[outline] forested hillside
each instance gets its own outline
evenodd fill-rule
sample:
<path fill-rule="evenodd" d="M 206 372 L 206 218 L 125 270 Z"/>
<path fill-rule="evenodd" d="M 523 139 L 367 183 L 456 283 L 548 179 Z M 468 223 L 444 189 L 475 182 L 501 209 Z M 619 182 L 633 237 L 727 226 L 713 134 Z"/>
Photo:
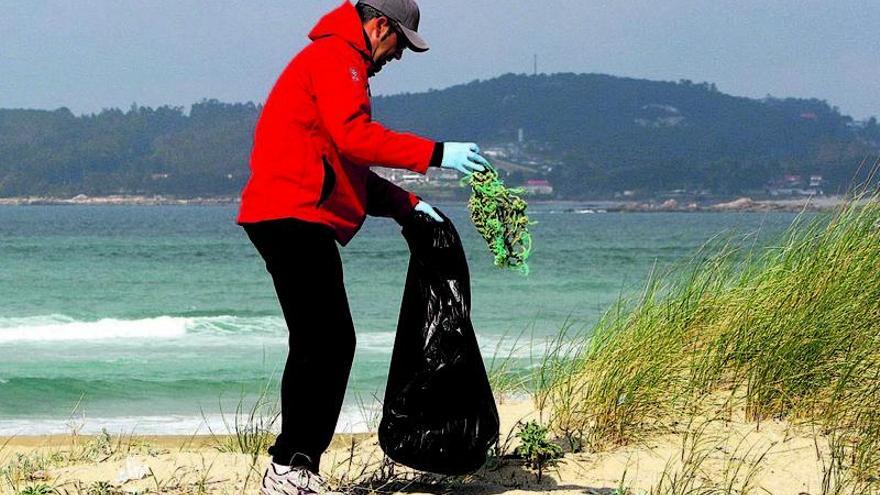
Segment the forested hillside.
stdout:
<path fill-rule="evenodd" d="M 858 123 L 824 101 L 812 99 L 750 99 L 726 95 L 707 83 L 649 81 L 600 75 L 559 74 L 531 76 L 509 75 L 435 91 L 374 98 L 374 116 L 394 128 L 418 132 L 438 140 L 477 140 L 483 147 L 516 142 L 521 128 L 525 140 L 520 148 L 530 156 L 558 163 L 548 176 L 563 197 L 601 196 L 625 189 L 656 191 L 675 189 L 708 189 L 722 194 L 757 189 L 786 173 L 823 174 L 830 190 L 849 181 L 863 158 L 876 155 L 880 143 L 880 128 L 875 119 Z M 66 109 L 52 111 L 0 109 L 0 196 L 102 194 L 171 194 L 179 196 L 237 195 L 248 175 L 247 159 L 260 106 L 252 103 L 230 104 L 206 100 L 193 105 L 188 115 L 181 107 L 110 109 L 96 114 L 76 116 Z"/>
<path fill-rule="evenodd" d="M 377 98 L 377 117 L 395 125 L 445 139 L 471 139 L 489 143 L 515 140 L 521 127 L 527 143 L 566 163 L 553 171 L 554 184 L 569 196 L 627 189 L 665 190 L 674 189 L 710 189 L 717 192 L 734 192 L 758 188 L 783 174 L 822 174 L 831 187 L 849 182 L 862 159 L 877 152 L 880 134 L 876 119 L 858 123 L 822 100 L 764 98 L 759 100 L 726 95 L 707 83 L 649 81 L 594 74 L 560 74 L 531 76 L 510 75 L 426 93 Z"/>

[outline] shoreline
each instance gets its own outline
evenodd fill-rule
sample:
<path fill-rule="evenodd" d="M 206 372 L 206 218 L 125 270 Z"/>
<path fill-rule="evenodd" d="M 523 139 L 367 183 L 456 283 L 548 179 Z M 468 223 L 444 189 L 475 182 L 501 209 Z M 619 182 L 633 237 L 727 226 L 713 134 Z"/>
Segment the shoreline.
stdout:
<path fill-rule="evenodd" d="M 200 428 L 191 434 L 171 433 L 167 434 L 159 433 L 121 433 L 113 431 L 108 433 L 115 438 L 122 437 L 145 441 L 151 443 L 160 443 L 164 446 L 170 445 L 178 446 L 182 443 L 190 443 L 195 441 L 197 445 L 209 446 L 214 439 L 235 437 L 235 432 L 218 433 L 213 434 Z M 0 446 L 41 447 L 67 445 L 76 440 L 89 440 L 101 437 L 102 433 L 77 433 L 72 430 L 67 433 L 56 433 L 13 435 L 0 435 Z M 499 411 L 501 422 L 501 430 L 513 428 L 517 421 L 526 418 L 532 418 L 536 413 L 532 398 L 523 396 L 504 396 L 503 398 L 496 397 L 496 405 Z M 371 429 L 367 431 L 334 431 L 331 447 L 350 444 L 352 439 L 360 440 L 375 436 L 378 432 Z M 277 426 L 280 427 L 280 420 Z"/>
<path fill-rule="evenodd" d="M 742 197 L 732 200 L 721 200 L 697 202 L 680 202 L 674 199 L 651 199 L 640 201 L 549 199 L 529 198 L 528 203 L 535 205 L 568 205 L 567 213 L 643 212 L 680 213 L 715 212 L 783 212 L 824 211 L 836 208 L 848 199 L 843 196 L 819 196 L 778 199 L 753 200 L 749 197 Z M 0 206 L 59 206 L 78 205 L 93 206 L 97 205 L 126 206 L 219 206 L 239 204 L 241 199 L 237 196 L 223 196 L 182 198 L 160 195 L 124 195 L 90 196 L 81 194 L 73 197 L 37 196 L 13 197 L 0 197 Z M 449 202 L 440 198 L 435 204 L 442 205 Z"/>
<path fill-rule="evenodd" d="M 647 492 L 662 484 L 665 475 L 684 473 L 688 441 L 695 434 L 687 429 L 657 432 L 643 442 L 578 452 L 565 451 L 558 463 L 545 471 L 541 481 L 515 450 L 520 440 L 514 436 L 518 425 L 528 420 L 546 421 L 532 401 L 499 402 L 501 449 L 483 468 L 468 476 L 451 478 L 418 473 L 402 466 L 388 467 L 375 433 L 336 434 L 321 461 L 321 475 L 352 493 L 382 486 L 384 493 L 466 493 L 472 495 L 515 495 L 531 492 L 553 492 L 563 495 L 612 493 L 623 485 L 627 493 Z M 0 437 L 0 465 L 13 475 L 8 479 L 15 493 L 30 486 L 54 487 L 58 493 L 114 493 L 226 493 L 259 494 L 260 476 L 269 459 L 262 446 L 245 452 L 220 447 L 227 436 L 194 435 L 107 437 L 88 435 L 56 435 L 52 436 Z M 768 421 L 759 428 L 736 415 L 723 421 L 707 420 L 697 429 L 714 442 L 705 444 L 706 456 L 698 466 L 707 479 L 720 480 L 729 475 L 731 466 L 748 470 L 751 462 L 762 462 L 750 484 L 769 493 L 813 493 L 822 484 L 823 461 L 828 455 L 827 443 L 784 421 Z"/>
<path fill-rule="evenodd" d="M 167 448 L 185 446 L 196 448 L 210 448 L 220 439 L 235 439 L 235 434 L 220 434 L 214 435 L 203 433 L 190 435 L 172 434 L 150 434 L 110 435 L 114 438 L 124 438 L 133 443 L 147 443 L 154 446 Z M 80 434 L 66 433 L 60 434 L 9 436 L 0 436 L 0 446 L 5 446 L 6 449 L 25 448 L 37 448 L 60 447 L 68 446 L 77 442 L 88 442 L 100 438 L 100 434 Z M 352 440 L 359 441 L 366 439 L 375 434 L 375 432 L 368 432 L 364 433 L 334 433 L 330 448 L 336 448 L 350 444 Z"/>

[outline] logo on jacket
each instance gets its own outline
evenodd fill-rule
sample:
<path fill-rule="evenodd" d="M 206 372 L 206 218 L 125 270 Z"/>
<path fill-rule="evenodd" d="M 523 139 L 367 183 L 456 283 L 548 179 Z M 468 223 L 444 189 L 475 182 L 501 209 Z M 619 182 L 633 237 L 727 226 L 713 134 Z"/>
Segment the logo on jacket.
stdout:
<path fill-rule="evenodd" d="M 360 80 L 359 74 L 357 70 L 353 67 L 349 69 L 351 77 L 354 82 L 359 82 Z"/>

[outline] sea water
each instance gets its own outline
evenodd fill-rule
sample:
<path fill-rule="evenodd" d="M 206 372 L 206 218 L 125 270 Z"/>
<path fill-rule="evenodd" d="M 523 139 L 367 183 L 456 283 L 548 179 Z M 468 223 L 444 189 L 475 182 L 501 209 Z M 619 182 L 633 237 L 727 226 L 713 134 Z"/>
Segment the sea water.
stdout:
<path fill-rule="evenodd" d="M 224 430 L 240 404 L 247 408 L 263 393 L 275 400 L 287 350 L 285 325 L 265 266 L 241 228 L 234 223 L 237 206 L 76 206 L 0 206 L 0 435 L 99 431 L 180 434 Z M 574 204 L 548 203 L 529 206 L 534 242 L 530 276 L 497 269 L 462 205 L 438 205 L 452 219 L 463 239 L 471 272 L 473 324 L 485 359 L 513 357 L 517 366 L 526 367 L 540 357 L 544 345 L 565 326 L 589 330 L 617 298 L 636 295 L 651 272 L 669 271 L 714 236 L 760 232 L 759 239 L 773 239 L 794 220 L 792 213 L 600 213 Z M 398 225 L 391 220 L 370 218 L 349 246 L 341 249 L 347 291 L 357 334 L 357 350 L 338 431 L 355 431 L 368 428 L 382 394 L 392 349 L 409 254 Z"/>

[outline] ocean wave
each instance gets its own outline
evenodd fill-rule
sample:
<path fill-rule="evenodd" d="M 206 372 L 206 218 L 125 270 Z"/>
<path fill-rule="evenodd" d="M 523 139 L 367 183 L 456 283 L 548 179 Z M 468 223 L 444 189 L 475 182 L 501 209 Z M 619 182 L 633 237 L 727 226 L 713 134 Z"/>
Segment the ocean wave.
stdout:
<path fill-rule="evenodd" d="M 500 360 L 508 358 L 515 359 L 540 359 L 553 345 L 553 337 L 537 337 L 530 339 L 524 337 L 520 339 L 503 335 L 489 334 L 477 334 L 477 340 L 484 358 L 490 360 L 493 356 Z M 357 335 L 357 350 L 382 354 L 391 354 L 396 332 L 362 332 Z"/>
<path fill-rule="evenodd" d="M 233 433 L 228 430 L 235 424 L 235 415 L 214 413 L 201 415 L 172 414 L 162 415 L 92 417 L 85 416 L 62 418 L 0 418 L 0 436 L 67 434 L 75 431 L 81 434 L 97 434 L 104 430 L 111 434 L 170 435 L 223 435 Z M 381 413 L 381 407 L 377 402 L 362 405 L 348 404 L 344 405 L 335 430 L 338 433 L 362 433 L 376 430 Z M 280 418 L 272 429 L 277 434 L 280 429 Z M 247 417 L 238 419 L 246 421 Z"/>
<path fill-rule="evenodd" d="M 286 324 L 281 316 L 235 316 L 229 315 L 197 317 L 193 316 L 162 316 L 131 320 L 112 318 L 106 318 L 93 321 L 82 321 L 63 315 L 10 318 L 0 318 L 0 344 L 52 342 L 57 341 L 75 342 L 80 341 L 160 341 L 183 340 L 183 344 L 199 345 L 216 340 L 223 345 L 247 335 L 250 343 L 271 341 L 283 344 L 287 334 Z M 550 337 L 518 338 L 490 333 L 477 333 L 477 339 L 484 357 L 512 358 L 519 359 L 541 357 L 550 344 Z M 396 332 L 383 331 L 379 332 L 357 331 L 357 348 L 360 353 L 390 355 L 393 348 Z"/>
<path fill-rule="evenodd" d="M 53 341 L 87 341 L 120 339 L 127 340 L 138 339 L 161 340 L 179 339 L 191 334 L 199 334 L 217 336 L 245 334 L 260 334 L 275 335 L 286 331 L 281 317 L 238 317 L 234 316 L 190 317 L 166 316 L 131 320 L 107 318 L 91 321 L 78 320 L 62 315 L 11 318 L 0 318 L 0 344 L 11 343 Z"/>
<path fill-rule="evenodd" d="M 51 341 L 101 340 L 114 339 L 170 339 L 184 337 L 191 319 L 164 316 L 155 318 L 136 320 L 103 319 L 91 322 L 79 321 L 64 317 L 53 316 L 13 319 L 17 325 L 11 326 L 8 320 L 0 323 L 0 343 Z"/>

